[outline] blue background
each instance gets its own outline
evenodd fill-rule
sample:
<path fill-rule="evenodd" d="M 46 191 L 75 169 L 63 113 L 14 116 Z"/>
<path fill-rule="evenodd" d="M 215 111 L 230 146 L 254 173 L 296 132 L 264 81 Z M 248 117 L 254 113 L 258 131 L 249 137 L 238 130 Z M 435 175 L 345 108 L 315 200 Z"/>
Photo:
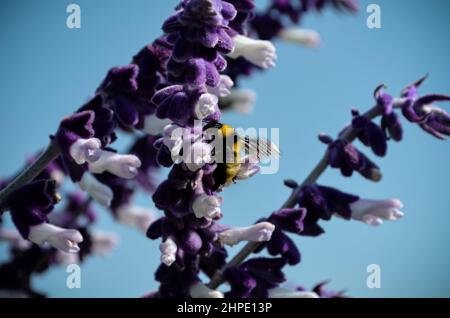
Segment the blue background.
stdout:
<path fill-rule="evenodd" d="M 322 14 L 308 15 L 302 26 L 317 29 L 325 42 L 319 50 L 312 50 L 276 42 L 279 58 L 276 68 L 245 81 L 243 86 L 255 89 L 258 93 L 258 102 L 254 113 L 248 116 L 227 115 L 225 121 L 239 127 L 280 127 L 282 156 L 280 171 L 274 175 L 260 175 L 225 190 L 224 223 L 232 225 L 247 225 L 277 209 L 290 193 L 281 183 L 287 178 L 302 180 L 323 154 L 324 146 L 317 141 L 317 132 L 337 133 L 350 119 L 350 107 L 365 109 L 373 105 L 372 92 L 376 85 L 383 82 L 389 85 L 390 92 L 397 95 L 401 88 L 429 71 L 431 75 L 421 92 L 450 93 L 450 49 L 448 37 L 450 26 L 450 2 L 446 0 L 387 1 L 377 0 L 382 9 L 382 30 L 369 30 L 366 26 L 366 8 L 369 2 L 361 1 L 361 12 L 357 17 L 328 10 Z M 47 144 L 49 134 L 54 133 L 60 119 L 81 105 L 94 91 L 110 67 L 127 63 L 136 52 L 159 35 L 162 22 L 171 12 L 177 1 L 117 0 L 76 1 L 82 8 L 82 29 L 72 31 L 66 27 L 66 1 L 42 1 L 9 0 L 0 3 L 0 150 L 0 175 L 8 175 L 20 167 L 24 157 Z M 396 223 L 387 223 L 376 229 L 360 223 L 335 220 L 323 224 L 327 234 L 317 238 L 296 238 L 303 255 L 303 263 L 286 271 L 290 284 L 310 287 L 321 280 L 332 279 L 330 286 L 335 289 L 347 289 L 350 296 L 379 297 L 450 297 L 450 260 L 448 252 L 450 213 L 449 145 L 424 134 L 418 127 L 406 125 L 404 142 L 390 145 L 387 159 L 375 159 L 382 167 L 384 178 L 380 184 L 372 184 L 358 176 L 346 180 L 336 171 L 328 170 L 319 182 L 369 198 L 399 197 L 404 203 L 405 218 Z M 89 259 L 82 269 L 82 289 L 70 290 L 65 287 L 66 274 L 64 268 L 56 269 L 34 279 L 35 286 L 56 297 L 98 297 L 111 296 L 136 297 L 157 288 L 152 275 L 159 262 L 158 245 L 138 233 L 113 223 L 107 211 L 102 211 L 99 228 L 117 231 L 121 237 L 120 245 L 109 257 Z M 373 263 L 381 265 L 382 289 L 367 289 L 366 284 L 366 266 Z M 141 196 L 138 203 L 152 206 L 150 197 Z M 0 249 L 0 260 L 6 259 L 6 249 L 4 245 Z M 119 140 L 118 147 L 125 147 L 129 140 Z"/>

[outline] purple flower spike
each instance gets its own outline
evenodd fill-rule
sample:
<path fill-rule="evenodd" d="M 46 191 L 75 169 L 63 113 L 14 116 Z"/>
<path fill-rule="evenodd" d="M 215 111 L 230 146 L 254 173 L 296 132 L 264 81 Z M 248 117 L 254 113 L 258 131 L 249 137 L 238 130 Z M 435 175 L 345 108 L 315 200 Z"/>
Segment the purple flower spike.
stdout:
<path fill-rule="evenodd" d="M 356 132 L 359 140 L 365 145 L 371 148 L 374 153 L 378 156 L 382 157 L 386 155 L 387 149 L 387 139 L 384 130 L 379 126 L 365 117 L 360 115 L 358 111 L 354 110 L 353 115 L 352 125 Z"/>

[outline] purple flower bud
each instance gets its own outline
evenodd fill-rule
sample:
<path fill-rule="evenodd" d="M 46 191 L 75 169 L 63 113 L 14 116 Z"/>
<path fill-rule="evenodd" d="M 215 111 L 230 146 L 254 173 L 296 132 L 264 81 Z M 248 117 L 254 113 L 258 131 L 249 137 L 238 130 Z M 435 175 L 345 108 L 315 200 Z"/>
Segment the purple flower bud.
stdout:
<path fill-rule="evenodd" d="M 106 146 L 115 141 L 116 137 L 114 132 L 117 126 L 117 122 L 114 117 L 114 112 L 108 104 L 104 104 L 103 98 L 99 95 L 94 96 L 90 101 L 80 108 L 78 112 L 90 111 L 94 112 L 95 117 L 92 126 L 94 134 L 93 136 L 101 141 L 103 146 Z"/>
<path fill-rule="evenodd" d="M 295 265 L 301 262 L 301 255 L 295 243 L 284 233 L 280 229 L 276 229 L 272 234 L 272 238 L 266 245 L 267 250 L 270 255 L 275 256 L 280 256 L 286 260 L 287 264 L 291 265 Z"/>
<path fill-rule="evenodd" d="M 376 182 L 381 180 L 381 173 L 377 165 L 362 153 L 357 150 L 352 143 L 337 139 L 329 147 L 329 156 L 328 160 L 331 167 L 340 169 L 343 176 L 350 177 L 356 171 L 366 178 Z"/>
<path fill-rule="evenodd" d="M 394 100 L 392 96 L 384 92 L 383 89 L 386 85 L 379 85 L 374 92 L 374 96 L 377 102 L 377 105 L 382 111 L 381 127 L 386 134 L 388 136 L 395 141 L 401 141 L 403 136 L 403 129 L 400 121 L 398 116 L 394 110 Z"/>
<path fill-rule="evenodd" d="M 303 228 L 303 221 L 307 213 L 306 209 L 302 208 L 293 208 L 291 209 L 282 209 L 278 211 L 273 213 L 269 218 L 269 222 L 272 222 L 278 229 L 289 232 L 294 233 L 298 233 L 302 232 Z"/>
<path fill-rule="evenodd" d="M 365 145 L 371 148 L 373 152 L 377 155 L 382 157 L 386 155 L 387 149 L 387 139 L 383 129 L 379 126 L 365 117 L 358 114 L 359 113 L 355 113 L 352 121 L 352 125 L 356 132 L 358 139 Z"/>
<path fill-rule="evenodd" d="M 11 214 L 14 224 L 19 231 L 23 238 L 27 239 L 29 235 L 31 226 L 35 226 L 44 223 L 48 222 L 48 215 L 53 209 L 55 204 L 60 200 L 59 196 L 56 192 L 56 186 L 54 181 L 40 180 L 31 183 L 15 191 L 8 197 L 7 204 Z"/>
<path fill-rule="evenodd" d="M 95 118 L 95 113 L 91 111 L 83 111 L 74 114 L 62 120 L 60 124 L 59 128 L 56 134 L 55 138 L 66 160 L 73 161 L 81 161 L 77 160 L 79 156 L 73 157 L 74 152 L 71 147 L 75 143 L 79 140 L 87 140 L 94 137 L 95 132 L 93 127 L 93 123 Z"/>
<path fill-rule="evenodd" d="M 442 109 L 434 105 L 434 103 L 442 101 L 450 101 L 450 96 L 438 94 L 432 94 L 419 97 L 418 89 L 427 77 L 427 75 L 409 86 L 402 91 L 403 102 L 402 107 L 402 113 L 410 122 L 417 123 L 426 132 L 439 139 L 446 139 L 446 136 L 450 136 L 450 115 Z"/>
<path fill-rule="evenodd" d="M 337 214 L 343 218 L 349 220 L 352 216 L 352 211 L 350 205 L 358 200 L 360 197 L 345 193 L 333 188 L 316 185 L 307 185 L 302 187 L 302 188 L 298 195 L 297 203 L 308 211 L 303 221 L 304 228 L 300 235 L 311 236 L 316 236 L 322 234 L 323 232 L 322 228 L 317 224 L 319 220 L 330 220 L 333 215 Z"/>
<path fill-rule="evenodd" d="M 286 186 L 292 189 L 296 189 L 299 185 L 298 184 L 295 180 L 291 179 L 287 179 L 289 180 L 285 180 L 284 183 Z"/>
<path fill-rule="evenodd" d="M 154 144 L 159 137 L 160 136 L 145 136 L 136 140 L 136 141 L 127 152 L 139 158 L 141 162 L 141 166 L 138 170 L 138 173 L 136 177 L 136 180 L 143 189 L 150 193 L 153 193 L 157 186 L 158 181 L 156 176 L 159 166 L 157 159 L 158 151 L 154 146 Z"/>
<path fill-rule="evenodd" d="M 251 276 L 251 274 L 244 270 L 239 268 L 228 268 L 224 274 L 225 279 L 229 282 L 231 289 L 226 295 L 227 298 L 250 298 L 253 290 L 257 284 L 257 280 Z"/>
<path fill-rule="evenodd" d="M 231 288 L 230 292 L 225 295 L 228 297 L 236 298 L 267 297 L 270 289 L 278 287 L 280 283 L 284 282 L 285 278 L 282 269 L 286 264 L 285 260 L 281 258 L 254 258 L 245 262 L 238 267 L 232 267 L 227 269 L 224 274 L 225 277 L 229 283 Z"/>

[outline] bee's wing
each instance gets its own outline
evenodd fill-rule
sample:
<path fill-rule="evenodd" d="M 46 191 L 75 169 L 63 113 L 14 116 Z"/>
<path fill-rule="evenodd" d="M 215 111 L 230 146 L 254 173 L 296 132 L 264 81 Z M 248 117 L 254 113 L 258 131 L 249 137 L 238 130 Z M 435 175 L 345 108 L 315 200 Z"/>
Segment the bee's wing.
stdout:
<path fill-rule="evenodd" d="M 280 156 L 280 151 L 277 145 L 267 140 L 260 138 L 252 138 L 248 136 L 244 137 L 239 137 L 242 144 L 244 148 L 246 154 L 249 154 L 253 156 L 255 155 L 259 161 L 261 158 L 269 159 L 267 158 L 278 159 Z"/>

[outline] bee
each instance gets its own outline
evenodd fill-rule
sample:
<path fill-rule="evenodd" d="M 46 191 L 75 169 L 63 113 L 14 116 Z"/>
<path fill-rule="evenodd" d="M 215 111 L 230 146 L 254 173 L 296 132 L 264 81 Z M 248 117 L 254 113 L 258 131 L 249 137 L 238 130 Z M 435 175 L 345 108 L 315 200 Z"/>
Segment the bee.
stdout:
<path fill-rule="evenodd" d="M 240 136 L 233 127 L 217 122 L 213 122 L 206 125 L 202 130 L 207 131 L 213 128 L 217 130 L 210 142 L 213 142 L 216 137 L 222 138 L 222 143 L 217 143 L 212 155 L 216 158 L 221 158 L 220 162 L 216 162 L 217 166 L 213 173 L 215 183 L 212 190 L 216 191 L 221 190 L 230 184 L 235 183 L 242 168 L 243 158 L 242 154 L 249 155 L 257 162 L 263 159 L 278 159 L 280 155 L 278 147 L 273 143 L 262 138 L 253 138 L 249 136 Z"/>

